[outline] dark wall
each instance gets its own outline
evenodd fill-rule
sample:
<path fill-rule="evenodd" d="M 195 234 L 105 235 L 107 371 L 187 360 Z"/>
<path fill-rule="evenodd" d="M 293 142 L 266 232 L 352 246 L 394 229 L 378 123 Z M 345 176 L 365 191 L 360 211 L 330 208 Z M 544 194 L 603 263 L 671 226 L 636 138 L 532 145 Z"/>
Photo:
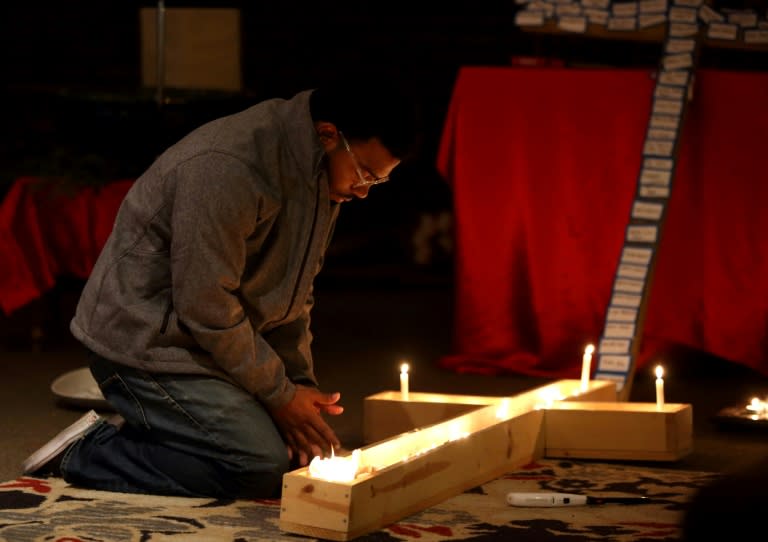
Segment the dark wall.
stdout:
<path fill-rule="evenodd" d="M 0 41 L 5 60 L 2 73 L 6 83 L 2 103 L 2 147 L 0 151 L 0 190 L 20 174 L 68 174 L 71 178 L 88 183 L 138 175 L 161 149 L 203 121 L 236 110 L 263 97 L 284 96 L 343 76 L 356 75 L 360 85 L 375 85 L 384 79 L 397 82 L 423 104 L 426 132 L 423 159 L 398 174 L 419 178 L 417 183 L 377 187 L 380 196 L 349 210 L 375 220 L 387 220 L 392 205 L 411 210 L 446 207 L 450 204 L 448 190 L 433 167 L 444 119 L 456 74 L 464 65 L 509 65 L 513 56 L 559 57 L 566 65 L 632 66 L 657 67 L 662 44 L 586 38 L 578 35 L 549 35 L 523 32 L 514 26 L 515 0 L 490 2 L 457 0 L 444 3 L 342 1 L 306 3 L 272 1 L 206 2 L 165 2 L 166 7 L 236 7 L 241 10 L 244 93 L 236 95 L 177 94 L 173 103 L 158 111 L 152 89 L 141 89 L 139 8 L 143 6 L 157 7 L 157 2 L 118 0 L 39 0 L 35 2 L 4 2 L 0 22 Z M 743 69 L 766 69 L 766 51 L 704 50 L 701 66 Z"/>

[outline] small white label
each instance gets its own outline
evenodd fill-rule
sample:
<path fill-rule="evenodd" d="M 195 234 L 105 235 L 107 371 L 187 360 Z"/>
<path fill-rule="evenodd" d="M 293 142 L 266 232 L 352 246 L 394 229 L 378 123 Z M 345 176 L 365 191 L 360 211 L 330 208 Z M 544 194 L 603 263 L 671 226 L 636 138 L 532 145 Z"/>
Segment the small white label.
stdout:
<path fill-rule="evenodd" d="M 642 201 L 635 201 L 633 205 L 631 216 L 636 219 L 659 220 L 663 213 L 664 206 L 662 203 Z"/>
<path fill-rule="evenodd" d="M 598 24 L 605 26 L 609 18 L 609 14 L 607 11 L 593 8 L 584 9 L 584 14 L 587 18 L 590 23 Z"/>
<path fill-rule="evenodd" d="M 666 23 L 666 16 L 663 14 L 641 14 L 638 18 L 638 28 L 643 29 L 651 27 L 662 24 Z"/>
<path fill-rule="evenodd" d="M 710 23 L 707 33 L 708 38 L 727 40 L 731 41 L 737 39 L 739 29 L 738 25 L 726 23 Z"/>
<path fill-rule="evenodd" d="M 727 21 L 743 28 L 753 28 L 757 26 L 758 18 L 756 13 L 752 11 L 748 11 L 734 11 L 727 14 Z"/>
<path fill-rule="evenodd" d="M 633 293 L 641 294 L 644 286 L 644 281 L 635 280 L 635 279 L 622 278 L 618 278 L 615 283 L 614 290 L 618 292 Z"/>
<path fill-rule="evenodd" d="M 637 26 L 637 22 L 636 17 L 610 17 L 608 21 L 607 28 L 614 31 L 630 31 L 635 30 Z"/>
<path fill-rule="evenodd" d="M 641 302 L 641 296 L 637 295 L 626 294 L 622 294 L 614 293 L 611 302 L 612 305 L 627 307 L 638 308 Z"/>
<path fill-rule="evenodd" d="M 518 12 L 515 16 L 515 24 L 519 26 L 542 26 L 544 23 L 544 15 L 543 11 L 531 11 L 523 10 Z"/>
<path fill-rule="evenodd" d="M 676 137 L 676 131 L 671 129 L 651 128 L 648 132 L 647 136 L 649 139 L 666 140 L 674 140 Z"/>
<path fill-rule="evenodd" d="M 610 354 L 608 355 L 601 355 L 599 358 L 599 368 L 603 370 L 620 372 L 621 371 L 628 371 L 630 364 L 630 355 L 620 355 Z"/>
<path fill-rule="evenodd" d="M 555 14 L 558 16 L 577 16 L 582 15 L 582 10 L 580 4 L 559 4 L 555 6 Z"/>
<path fill-rule="evenodd" d="M 637 309 L 626 308 L 622 307 L 609 307 L 606 319 L 609 321 L 634 322 L 636 320 L 638 313 Z"/>
<path fill-rule="evenodd" d="M 644 226 L 632 225 L 627 228 L 626 240 L 630 242 L 634 242 L 655 243 L 657 238 L 658 227 L 654 225 L 652 226 Z"/>
<path fill-rule="evenodd" d="M 639 196 L 646 198 L 668 198 L 670 194 L 670 189 L 666 187 L 644 185 L 639 188 Z"/>
<path fill-rule="evenodd" d="M 647 266 L 650 262 L 653 253 L 652 249 L 644 247 L 624 247 L 621 257 L 621 262 L 626 263 L 643 265 Z"/>
<path fill-rule="evenodd" d="M 586 31 L 587 23 L 586 17 L 580 16 L 563 16 L 558 19 L 557 27 L 563 30 L 575 33 L 583 33 Z"/>
<path fill-rule="evenodd" d="M 640 183 L 646 185 L 669 186 L 671 178 L 671 171 L 652 170 L 644 169 L 641 172 Z"/>
<path fill-rule="evenodd" d="M 643 162 L 643 167 L 651 169 L 662 170 L 669 172 L 673 166 L 673 162 L 671 159 L 657 158 L 645 158 Z"/>
<path fill-rule="evenodd" d="M 659 81 L 661 84 L 670 85 L 687 86 L 688 81 L 689 73 L 688 71 L 662 71 L 659 75 Z"/>
<path fill-rule="evenodd" d="M 607 323 L 604 332 L 605 337 L 616 338 L 632 338 L 634 335 L 635 325 L 628 323 Z"/>
<path fill-rule="evenodd" d="M 626 339 L 602 339 L 599 344 L 598 351 L 601 354 L 624 354 L 629 353 L 630 341 Z"/>
<path fill-rule="evenodd" d="M 686 7 L 680 7 L 674 6 L 670 8 L 668 17 L 671 22 L 680 23 L 695 23 L 697 18 L 697 11 L 698 10 Z"/>
<path fill-rule="evenodd" d="M 768 30 L 745 30 L 744 35 L 744 41 L 747 43 L 758 43 L 763 44 L 768 43 Z"/>
<path fill-rule="evenodd" d="M 638 9 L 638 2 L 620 2 L 613 2 L 611 6 L 612 14 L 617 17 L 633 17 L 637 15 Z"/>
<path fill-rule="evenodd" d="M 617 275 L 620 277 L 637 279 L 642 280 L 646 278 L 648 269 L 647 266 L 635 265 L 622 263 L 618 267 Z"/>
<path fill-rule="evenodd" d="M 675 100 L 683 100 L 685 93 L 685 88 L 680 86 L 660 85 L 662 84 L 656 86 L 654 94 L 657 97 L 674 99 Z"/>
<path fill-rule="evenodd" d="M 667 0 L 640 0 L 638 4 L 638 8 L 641 13 L 666 13 L 667 9 Z"/>
<path fill-rule="evenodd" d="M 698 31 L 698 24 L 678 23 L 671 23 L 669 27 L 669 35 L 672 37 L 687 37 L 694 36 Z"/>
<path fill-rule="evenodd" d="M 674 142 L 669 141 L 651 140 L 647 140 L 644 146 L 644 154 L 648 155 L 666 157 L 672 156 L 673 152 Z"/>
<path fill-rule="evenodd" d="M 653 114 L 650 119 L 650 126 L 653 128 L 677 129 L 680 123 L 680 116 L 676 115 Z M 666 88 L 676 88 L 683 92 L 683 87 L 663 87 Z"/>
<path fill-rule="evenodd" d="M 700 19 L 706 23 L 721 22 L 725 21 L 725 18 L 718 12 L 709 6 L 705 4 L 700 7 L 698 11 L 698 15 Z"/>
<path fill-rule="evenodd" d="M 680 115 L 682 111 L 682 100 L 664 99 L 655 99 L 653 106 L 653 113 L 655 114 L 659 113 L 676 115 Z"/>

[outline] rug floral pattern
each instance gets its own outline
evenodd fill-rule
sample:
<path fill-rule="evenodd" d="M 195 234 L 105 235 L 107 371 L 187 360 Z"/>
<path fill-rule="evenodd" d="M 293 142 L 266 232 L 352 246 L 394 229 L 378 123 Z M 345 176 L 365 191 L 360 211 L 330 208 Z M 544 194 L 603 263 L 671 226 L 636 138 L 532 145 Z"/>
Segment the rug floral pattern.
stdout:
<path fill-rule="evenodd" d="M 687 501 L 697 489 L 714 480 L 717 474 L 601 463 L 545 460 L 524 467 L 355 540 L 368 542 L 401 541 L 457 541 L 578 542 L 596 540 L 603 542 L 671 542 L 679 538 L 679 527 Z M 197 499 L 124 494 L 73 488 L 59 478 L 45 479 L 22 477 L 0 484 L 0 540 L 10 542 L 253 542 L 312 541 L 316 539 L 284 532 L 279 529 L 280 500 L 235 500 Z M 516 508 L 506 504 L 506 494 L 511 491 L 555 491 L 603 496 L 649 496 L 652 504 L 632 505 L 609 504 L 556 508 Z"/>

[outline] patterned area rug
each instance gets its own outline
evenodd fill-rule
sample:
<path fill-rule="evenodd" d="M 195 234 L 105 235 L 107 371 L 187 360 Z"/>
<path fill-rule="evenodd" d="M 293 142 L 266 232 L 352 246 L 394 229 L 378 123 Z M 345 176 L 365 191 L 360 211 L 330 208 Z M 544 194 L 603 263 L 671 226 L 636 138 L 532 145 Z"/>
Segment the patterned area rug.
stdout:
<path fill-rule="evenodd" d="M 671 542 L 678 539 L 686 503 L 696 490 L 717 478 L 718 474 L 628 466 L 604 463 L 542 460 L 461 494 L 376 532 L 360 537 L 358 541 L 532 541 Z M 279 500 L 225 500 L 147 496 L 77 489 L 56 478 L 43 479 L 23 477 L 0 484 L 0 540 L 8 542 L 120 542 L 124 541 L 233 542 L 311 542 L 317 539 L 282 532 L 279 527 Z M 649 496 L 654 501 L 650 504 L 632 505 L 605 504 L 552 508 L 519 508 L 506 505 L 506 494 L 511 491 L 551 491 L 588 494 L 595 496 Z"/>

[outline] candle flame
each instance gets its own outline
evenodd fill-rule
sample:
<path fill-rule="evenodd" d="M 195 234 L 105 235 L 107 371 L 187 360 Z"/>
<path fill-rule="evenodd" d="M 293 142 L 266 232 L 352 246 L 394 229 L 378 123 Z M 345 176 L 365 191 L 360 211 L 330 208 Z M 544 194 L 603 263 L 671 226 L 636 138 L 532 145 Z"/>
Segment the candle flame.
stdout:
<path fill-rule="evenodd" d="M 593 344 L 588 344 L 585 349 L 585 353 L 588 355 L 592 355 L 594 352 L 594 350 L 595 348 Z"/>
<path fill-rule="evenodd" d="M 308 470 L 310 476 L 330 481 L 345 482 L 349 482 L 354 480 L 360 469 L 361 457 L 361 449 L 354 450 L 350 456 L 344 457 L 335 457 L 333 447 L 331 457 L 327 458 L 322 458 L 316 455 L 310 463 Z"/>
<path fill-rule="evenodd" d="M 660 365 L 658 365 L 655 369 L 655 373 L 656 377 L 660 379 L 662 378 L 664 374 L 664 370 L 662 366 Z"/>
<path fill-rule="evenodd" d="M 401 369 L 401 373 L 408 373 L 409 369 L 409 364 L 407 363 L 402 363 L 400 369 Z"/>

